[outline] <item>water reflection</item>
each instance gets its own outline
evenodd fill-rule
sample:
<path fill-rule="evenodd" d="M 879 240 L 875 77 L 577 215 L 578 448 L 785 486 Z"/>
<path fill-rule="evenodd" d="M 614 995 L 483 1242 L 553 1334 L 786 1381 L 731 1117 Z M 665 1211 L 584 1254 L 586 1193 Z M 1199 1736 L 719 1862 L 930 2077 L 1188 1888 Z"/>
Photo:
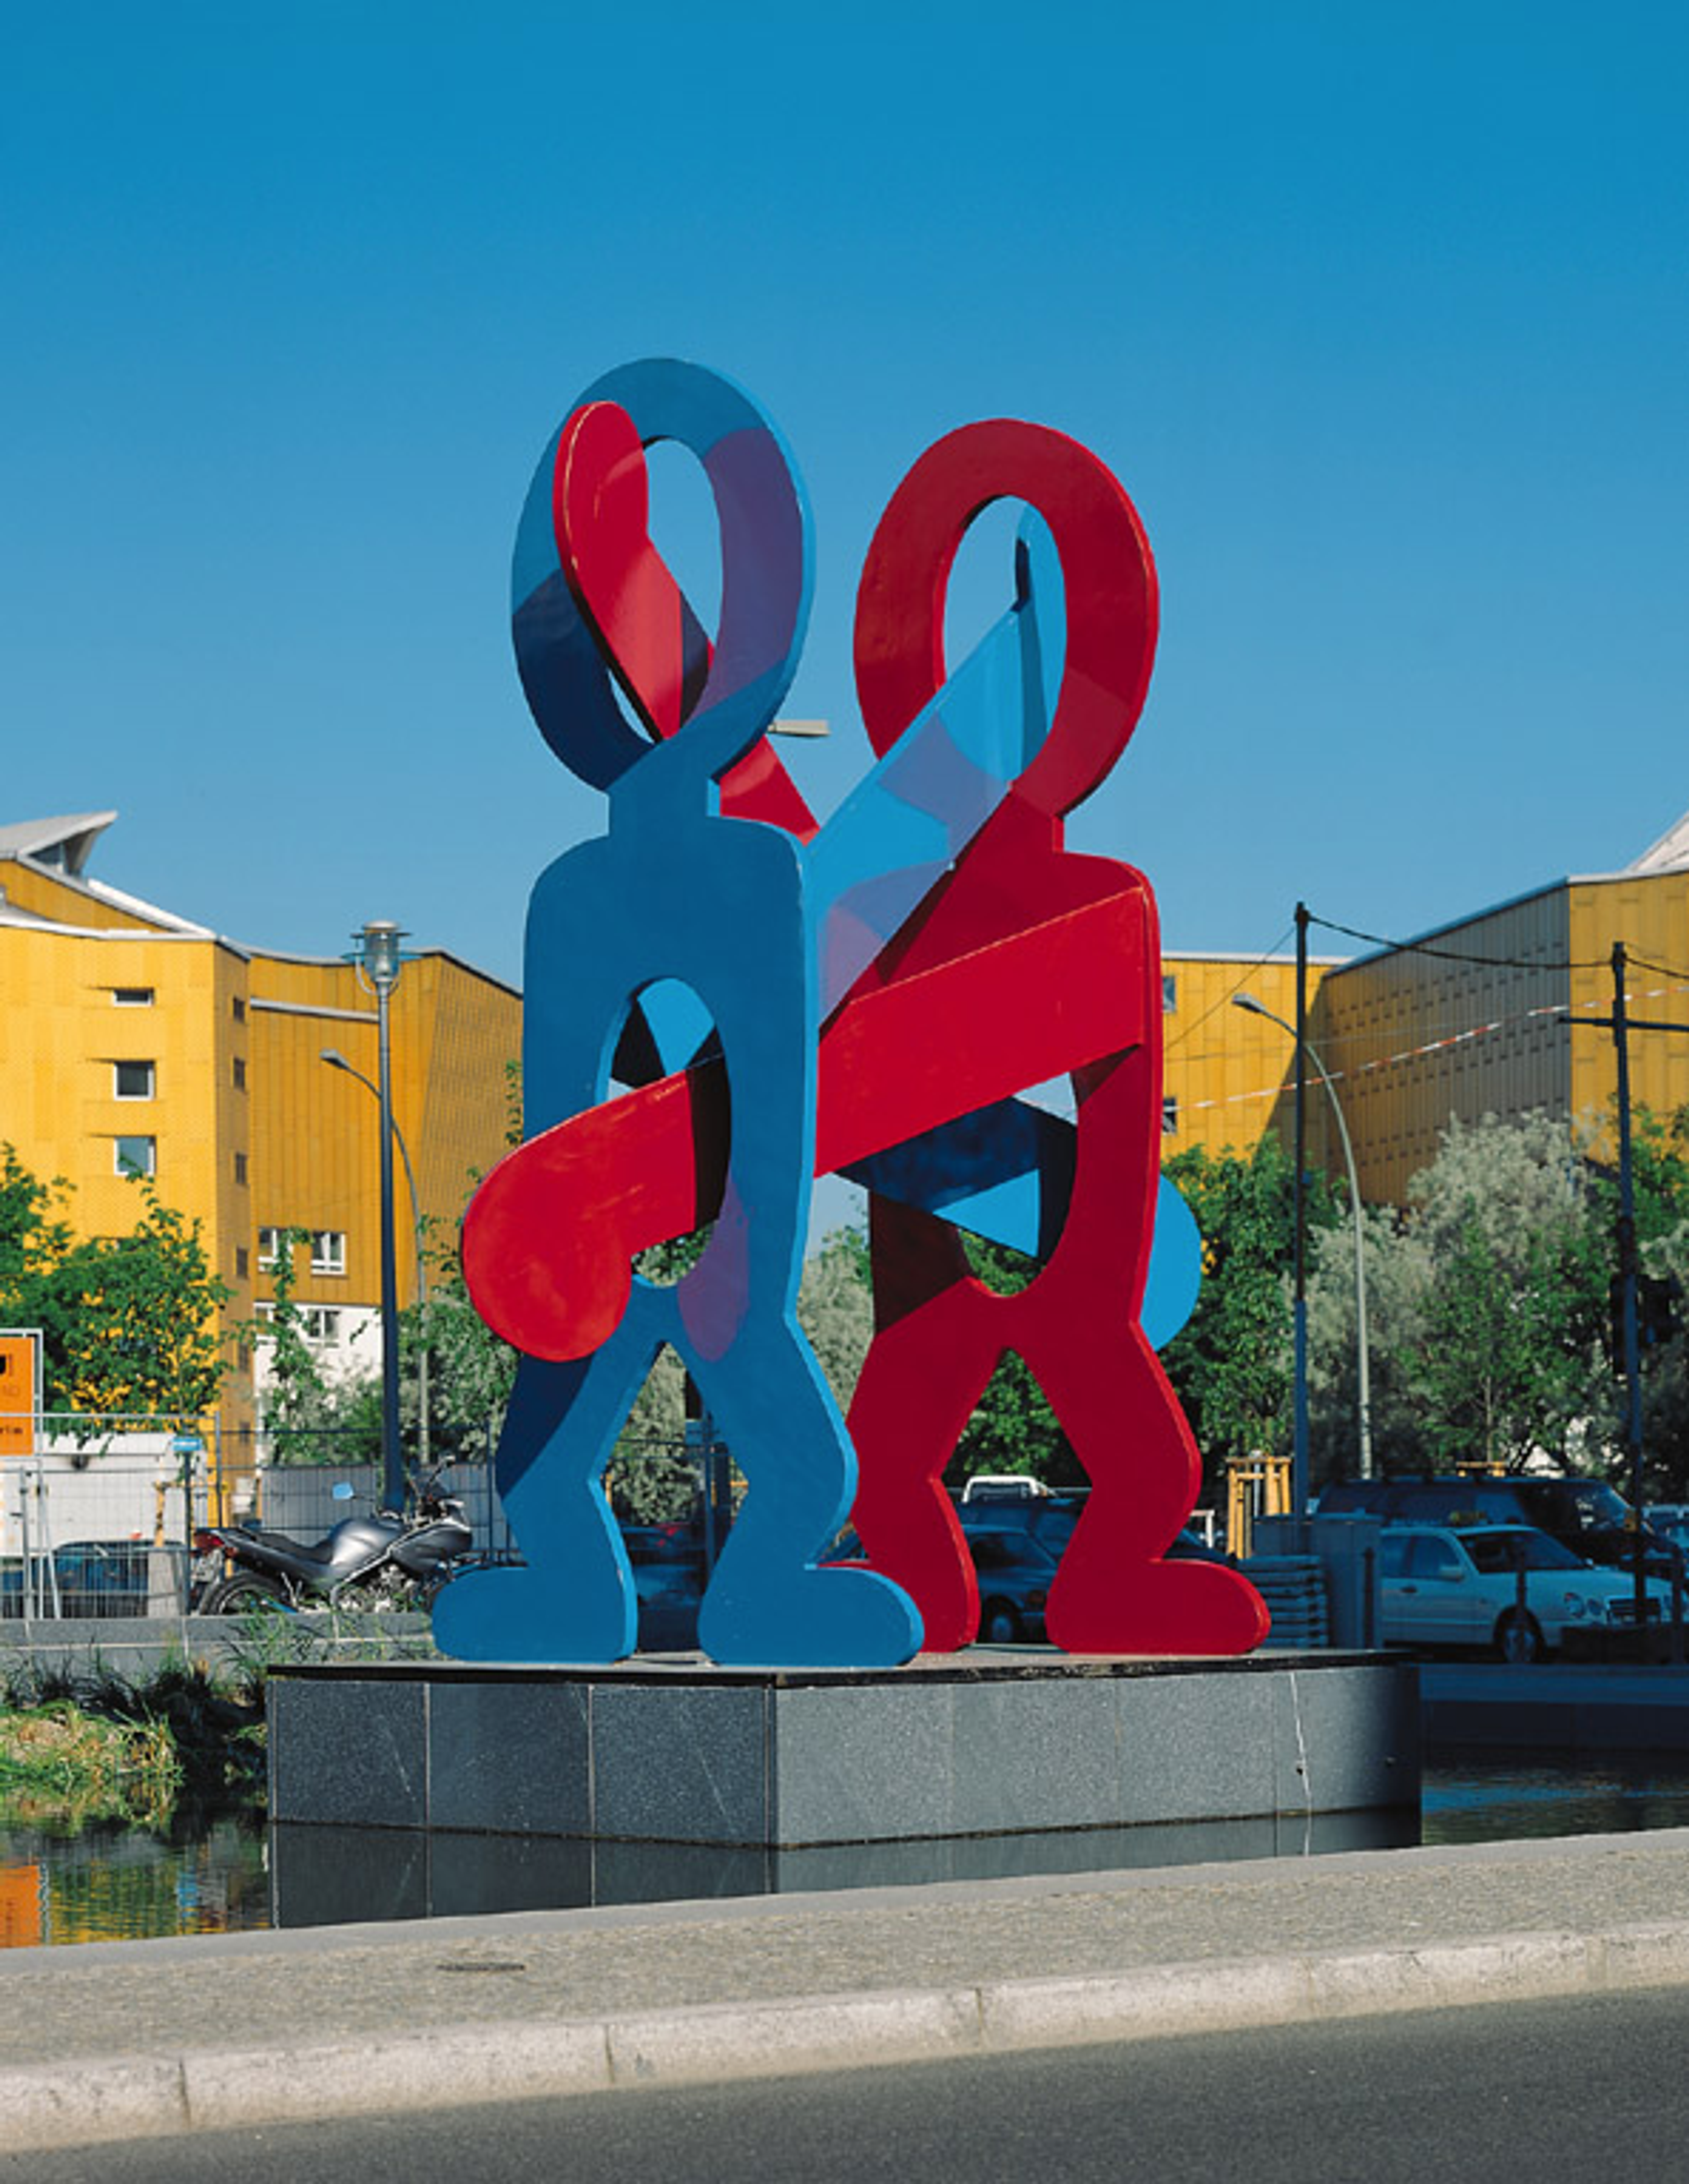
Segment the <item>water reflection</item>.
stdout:
<path fill-rule="evenodd" d="M 41 1807 L 0 1806 L 0 1947 L 236 1930 L 272 1924 L 287 1925 L 771 1892 L 1172 1864 L 1424 1842 L 1446 1844 L 1689 1826 L 1689 1765 L 1616 1758 L 1595 1765 L 1512 1754 L 1505 1763 L 1426 1763 L 1421 1813 L 1295 1818 L 777 1852 L 339 1829 L 267 1826 L 259 1805 L 180 1806 L 169 1824 L 148 1826 L 59 1818 Z"/>
<path fill-rule="evenodd" d="M 106 1819 L 70 1826 L 37 1801 L 0 1808 L 0 1946 L 14 1947 L 237 1930 L 270 1925 L 267 1837 L 261 1805 L 178 1806 L 168 1822 L 146 1827 Z"/>
<path fill-rule="evenodd" d="M 1400 1846 L 1417 1841 L 1417 1814 L 1405 1812 L 1325 1814 L 782 1849 L 580 1840 L 277 1824 L 270 1832 L 277 1925 L 289 1928 L 362 1919 L 400 1920 L 541 1908 L 566 1908 L 1133 1868 Z"/>
<path fill-rule="evenodd" d="M 1664 1761 L 1614 1755 L 1597 1763 L 1572 1762 L 1527 1753 L 1510 1754 L 1504 1763 L 1483 1763 L 1463 1755 L 1458 1764 L 1425 1763 L 1422 1787 L 1422 1840 L 1430 1845 L 1674 1828 L 1689 1825 L 1689 1769 L 1678 1758 Z"/>

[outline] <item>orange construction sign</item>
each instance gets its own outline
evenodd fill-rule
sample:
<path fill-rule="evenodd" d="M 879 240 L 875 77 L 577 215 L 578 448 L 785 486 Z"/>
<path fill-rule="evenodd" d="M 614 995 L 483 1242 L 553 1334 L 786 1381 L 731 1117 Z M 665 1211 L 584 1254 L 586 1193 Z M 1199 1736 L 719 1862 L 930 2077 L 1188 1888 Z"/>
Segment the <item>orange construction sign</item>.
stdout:
<path fill-rule="evenodd" d="M 32 1453 L 36 1419 L 40 1411 L 40 1334 L 32 1331 L 0 1331 L 0 1457 Z"/>

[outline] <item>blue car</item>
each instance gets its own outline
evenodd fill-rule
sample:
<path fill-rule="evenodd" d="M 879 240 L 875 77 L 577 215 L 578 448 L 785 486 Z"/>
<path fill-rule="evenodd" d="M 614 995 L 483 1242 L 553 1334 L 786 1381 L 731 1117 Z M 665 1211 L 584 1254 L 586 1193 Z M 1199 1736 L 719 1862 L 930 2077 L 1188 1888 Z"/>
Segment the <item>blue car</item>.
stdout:
<path fill-rule="evenodd" d="M 978 1641 L 991 1645 L 1045 1641 L 1045 1613 L 1050 1588 L 1084 1504 L 1083 1495 L 1004 1495 L 979 1497 L 960 1503 L 956 1513 L 975 1565 L 981 1606 Z M 1180 1533 L 1168 1551 L 1168 1558 L 1226 1562 L 1228 1557 L 1186 1529 Z M 833 1561 L 860 1561 L 864 1553 L 854 1531 L 850 1531 L 827 1559 Z"/>
<path fill-rule="evenodd" d="M 178 1544 L 156 1550 L 142 1540 L 69 1541 L 54 1548 L 50 1557 L 32 1557 L 30 1589 L 31 1611 L 50 1618 L 140 1618 L 147 1613 L 153 1590 L 153 1555 L 168 1555 L 177 1598 L 186 1564 L 186 1550 Z M 25 1610 L 25 1579 L 21 1558 L 9 1557 L 0 1564 L 0 1618 L 20 1618 Z"/>

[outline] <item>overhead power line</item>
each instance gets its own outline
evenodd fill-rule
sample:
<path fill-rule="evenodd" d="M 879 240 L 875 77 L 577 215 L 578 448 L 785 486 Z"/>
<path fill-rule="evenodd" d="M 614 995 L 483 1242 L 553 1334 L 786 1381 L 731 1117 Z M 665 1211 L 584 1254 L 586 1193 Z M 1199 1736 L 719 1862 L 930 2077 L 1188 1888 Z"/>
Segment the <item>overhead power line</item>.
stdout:
<path fill-rule="evenodd" d="M 1608 968 L 1608 958 L 1574 961 L 1564 959 L 1526 959 L 1499 957 L 1440 947 L 1424 941 L 1397 939 L 1367 933 L 1310 913 L 1310 922 L 1324 929 L 1392 952 L 1422 955 L 1440 959 L 1495 967 L 1536 971 L 1599 970 Z"/>
<path fill-rule="evenodd" d="M 1201 1016 L 1164 1043 L 1164 1054 L 1181 1045 L 1212 1018 L 1229 1005 L 1233 994 L 1240 990 L 1251 978 L 1282 954 L 1285 943 L 1290 939 L 1295 928 L 1287 925 L 1259 958 L 1240 967 L 1235 983 Z"/>

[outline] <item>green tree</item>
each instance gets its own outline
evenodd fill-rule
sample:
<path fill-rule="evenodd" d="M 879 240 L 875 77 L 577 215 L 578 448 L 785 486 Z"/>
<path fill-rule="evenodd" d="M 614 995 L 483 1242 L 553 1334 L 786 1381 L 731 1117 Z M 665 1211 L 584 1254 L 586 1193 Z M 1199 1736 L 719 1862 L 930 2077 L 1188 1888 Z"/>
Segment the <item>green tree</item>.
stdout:
<path fill-rule="evenodd" d="M 202 1240 L 200 1223 L 162 1204 L 150 1179 L 136 1181 L 144 1210 L 128 1236 L 92 1239 L 74 1245 L 61 1263 L 64 1278 L 76 1301 L 75 1316 L 63 1339 L 59 1361 L 62 1384 L 75 1407 L 86 1412 L 123 1412 L 175 1418 L 194 1418 L 215 1407 L 228 1365 L 219 1317 L 231 1292 L 212 1269 Z"/>
<path fill-rule="evenodd" d="M 268 1440 L 268 1461 L 279 1466 L 359 1461 L 366 1452 L 361 1445 L 343 1447 L 340 1433 L 344 1393 L 330 1387 L 304 1331 L 304 1314 L 295 1295 L 296 1252 L 310 1242 L 309 1231 L 291 1227 L 276 1232 L 270 1307 L 242 1331 L 264 1350 L 266 1362 L 265 1385 L 260 1401 L 262 1426 Z M 379 1411 L 376 1445 L 379 1447 Z"/>
<path fill-rule="evenodd" d="M 428 1366 L 429 1440 L 434 1461 L 483 1461 L 500 1428 L 515 1379 L 518 1354 L 486 1325 L 471 1302 L 455 1263 L 449 1273 L 432 1284 L 426 1305 L 408 1306 L 400 1315 L 400 1401 L 402 1428 L 414 1436 L 420 1414 L 420 1383 L 415 1364 L 419 1346 L 426 1341 Z"/>
<path fill-rule="evenodd" d="M 1374 1465 L 1384 1471 L 1429 1467 L 1417 1364 L 1424 1347 L 1425 1306 L 1434 1284 L 1428 1245 L 1406 1225 L 1395 1207 L 1369 1206 L 1363 1209 L 1368 1322 L 1370 1433 Z M 1358 1373 L 1353 1227 L 1346 1212 L 1334 1227 L 1317 1230 L 1311 1239 L 1307 1288 L 1311 1468 L 1314 1483 L 1356 1474 L 1358 1466 Z"/>
<path fill-rule="evenodd" d="M 0 1147 L 0 1320 L 42 1330 L 46 1407 L 170 1418 L 198 1417 L 215 1406 L 227 1365 L 218 1318 L 230 1292 L 212 1270 L 198 1223 L 162 1203 L 150 1179 L 135 1179 L 142 1211 L 127 1235 L 77 1240 L 63 1212 L 68 1189 L 62 1182 L 43 1184 L 26 1169 L 8 1144 Z"/>
<path fill-rule="evenodd" d="M 1294 1178 L 1291 1161 L 1277 1134 L 1268 1133 L 1249 1157 L 1195 1147 L 1168 1162 L 1164 1171 L 1189 1202 L 1202 1237 L 1204 1279 L 1192 1318 L 1163 1351 L 1162 1359 L 1209 1466 L 1231 1456 L 1285 1449 L 1290 1437 L 1293 1359 L 1290 1272 L 1294 1251 Z M 1324 1177 L 1312 1177 L 1304 1196 L 1310 1243 L 1337 1218 L 1335 1201 Z"/>
<path fill-rule="evenodd" d="M 19 1160 L 10 1143 L 0 1145 L 0 1324 L 40 1329 L 43 1341 L 44 1396 L 48 1408 L 63 1408 L 68 1402 L 61 1366 L 77 1306 L 74 1282 L 66 1279 L 64 1265 L 75 1244 L 74 1233 L 62 1211 L 70 1187 L 61 1179 L 42 1184 Z"/>
<path fill-rule="evenodd" d="M 1573 1424 L 1603 1406 L 1597 1295 L 1599 1257 L 1588 1170 L 1561 1123 L 1541 1114 L 1507 1122 L 1489 1114 L 1473 1125 L 1452 1119 L 1435 1161 L 1409 1184 L 1410 1224 L 1429 1261 L 1430 1282 L 1415 1376 L 1423 1401 L 1427 1451 L 1443 1462 L 1464 1456 L 1519 1468 L 1536 1450 L 1564 1460 L 1570 1454 Z"/>
<path fill-rule="evenodd" d="M 1435 1468 L 1463 1458 L 1517 1468 L 1539 1451 L 1573 1465 L 1604 1462 L 1613 1407 L 1601 1351 L 1611 1248 L 1599 1178 L 1559 1123 L 1539 1114 L 1516 1120 L 1451 1121 L 1435 1160 L 1411 1180 L 1405 1210 L 1368 1209 L 1365 1228 L 1374 1460 L 1385 1469 Z M 1316 1468 L 1352 1470 L 1355 1443 L 1352 1233 L 1346 1225 L 1319 1240 L 1310 1288 L 1310 1376 Z"/>
<path fill-rule="evenodd" d="M 1663 1118 L 1642 1106 L 1632 1113 L 1633 1190 L 1640 1272 L 1649 1278 L 1675 1279 L 1681 1286 L 1680 1319 L 1689 1299 L 1689 1107 Z M 1645 1477 L 1654 1498 L 1681 1499 L 1689 1495 L 1689 1341 L 1681 1326 L 1668 1340 L 1645 1347 L 1642 1355 Z M 1605 1337 L 1609 1287 L 1618 1265 L 1616 1235 L 1621 1195 L 1616 1163 L 1595 1165 L 1591 1192 L 1594 1218 L 1590 1309 Z M 1622 1459 L 1626 1434 L 1626 1394 L 1611 1351 L 1597 1418 L 1615 1465 Z M 1602 1138 L 1610 1145 L 1616 1136 L 1615 1120 L 1610 1119 Z"/>
<path fill-rule="evenodd" d="M 804 1266 L 798 1299 L 798 1317 L 842 1412 L 847 1412 L 873 1334 L 873 1313 L 866 1238 L 861 1228 L 845 1228 L 831 1232 Z"/>
<path fill-rule="evenodd" d="M 1591 1363 L 1575 1336 L 1580 1297 L 1571 1256 L 1552 1232 L 1527 1234 L 1505 1259 L 1474 1209 L 1440 1258 L 1426 1308 L 1418 1375 L 1424 1400 L 1427 1442 L 1433 1458 L 1447 1464 L 1459 1458 L 1516 1471 L 1538 1450 L 1565 1458 L 1570 1425 L 1586 1410 L 1591 1382 Z"/>

